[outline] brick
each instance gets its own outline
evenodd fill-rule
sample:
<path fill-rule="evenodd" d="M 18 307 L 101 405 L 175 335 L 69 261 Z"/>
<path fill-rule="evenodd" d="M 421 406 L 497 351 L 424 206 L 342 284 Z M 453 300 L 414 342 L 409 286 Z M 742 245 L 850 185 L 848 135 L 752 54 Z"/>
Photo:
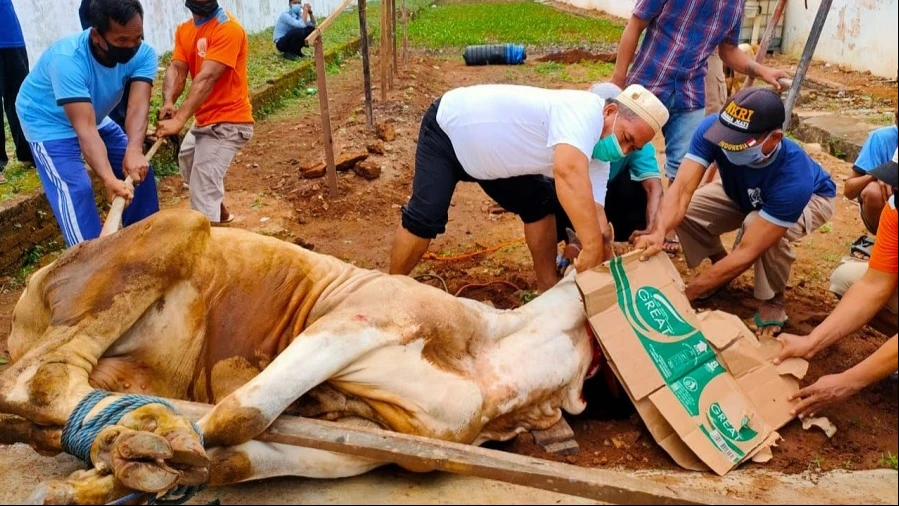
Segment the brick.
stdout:
<path fill-rule="evenodd" d="M 368 180 L 372 180 L 377 179 L 380 175 L 382 170 L 380 165 L 378 162 L 371 160 L 368 160 L 357 163 L 354 169 L 355 174 Z"/>

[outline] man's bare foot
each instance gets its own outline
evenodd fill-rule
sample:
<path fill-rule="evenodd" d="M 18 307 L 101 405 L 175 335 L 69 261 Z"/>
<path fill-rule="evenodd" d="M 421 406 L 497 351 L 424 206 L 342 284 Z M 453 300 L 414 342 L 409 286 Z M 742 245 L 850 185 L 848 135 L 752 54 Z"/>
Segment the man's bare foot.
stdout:
<path fill-rule="evenodd" d="M 760 305 L 759 309 L 754 318 L 755 330 L 760 337 L 774 337 L 782 332 L 789 318 L 784 308 L 783 296 L 779 295 L 772 299 L 764 302 Z"/>

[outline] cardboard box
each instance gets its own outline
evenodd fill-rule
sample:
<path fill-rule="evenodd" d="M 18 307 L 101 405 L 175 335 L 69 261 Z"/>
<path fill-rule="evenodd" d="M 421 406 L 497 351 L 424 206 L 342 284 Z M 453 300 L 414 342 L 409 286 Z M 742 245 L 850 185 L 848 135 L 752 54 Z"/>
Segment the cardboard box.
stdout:
<path fill-rule="evenodd" d="M 577 279 L 591 326 L 606 357 L 656 441 L 683 467 L 697 470 L 710 469 L 721 475 L 761 452 L 767 453 L 780 436 L 775 431 L 791 420 L 789 396 L 798 390 L 798 382 L 808 369 L 804 360 L 792 359 L 776 367 L 769 360 L 781 346 L 772 339 L 761 343 L 737 316 L 717 311 L 697 315 L 684 294 L 684 282 L 666 254 L 659 254 L 644 262 L 639 261 L 640 252 L 636 252 L 579 275 Z"/>

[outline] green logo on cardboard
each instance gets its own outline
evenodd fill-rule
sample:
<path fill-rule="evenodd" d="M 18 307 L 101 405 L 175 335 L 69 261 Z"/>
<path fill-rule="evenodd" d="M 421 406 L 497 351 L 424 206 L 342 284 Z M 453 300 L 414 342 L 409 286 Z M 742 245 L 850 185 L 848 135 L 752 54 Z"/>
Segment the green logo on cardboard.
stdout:
<path fill-rule="evenodd" d="M 748 422 L 748 418 L 744 418 L 739 429 L 734 427 L 728 419 L 721 406 L 717 403 L 712 403 L 709 409 L 709 417 L 716 429 L 725 437 L 732 441 L 741 442 L 745 442 L 750 441 L 756 437 L 758 433 L 747 426 Z"/>
<path fill-rule="evenodd" d="M 653 287 L 643 287 L 636 291 L 636 303 L 638 311 L 643 320 L 659 333 L 671 336 L 685 336 L 696 330 L 682 317 L 664 294 L 659 290 Z"/>

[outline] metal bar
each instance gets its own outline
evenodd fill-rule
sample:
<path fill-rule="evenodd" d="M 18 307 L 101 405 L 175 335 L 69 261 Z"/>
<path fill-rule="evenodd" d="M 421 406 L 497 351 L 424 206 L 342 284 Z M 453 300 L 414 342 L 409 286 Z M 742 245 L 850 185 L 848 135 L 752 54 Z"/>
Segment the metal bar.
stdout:
<path fill-rule="evenodd" d="M 774 11 L 761 41 L 759 47 L 755 60 L 757 63 L 761 63 L 765 58 L 771 41 L 776 31 L 776 28 L 784 12 L 788 0 L 778 0 Z M 751 87 L 754 82 L 754 77 L 747 75 L 743 88 Z"/>
<path fill-rule="evenodd" d="M 819 40 L 833 0 L 822 0 L 810 32 L 804 51 L 793 79 L 793 83 L 790 89 L 785 106 L 786 111 L 786 116 L 784 126 L 784 130 L 789 129 L 792 118 L 792 112 L 796 102 L 806 74 L 812 60 L 817 44 Z"/>
<path fill-rule="evenodd" d="M 324 54 L 322 40 L 320 37 L 314 40 L 314 50 L 320 107 L 322 128 L 322 135 L 325 149 L 328 181 L 329 189 L 329 195 L 331 199 L 336 199 L 338 195 L 335 160 L 334 154 L 332 132 L 329 112 L 326 71 L 324 61 Z"/>

